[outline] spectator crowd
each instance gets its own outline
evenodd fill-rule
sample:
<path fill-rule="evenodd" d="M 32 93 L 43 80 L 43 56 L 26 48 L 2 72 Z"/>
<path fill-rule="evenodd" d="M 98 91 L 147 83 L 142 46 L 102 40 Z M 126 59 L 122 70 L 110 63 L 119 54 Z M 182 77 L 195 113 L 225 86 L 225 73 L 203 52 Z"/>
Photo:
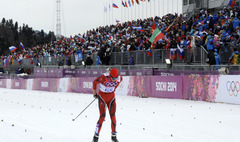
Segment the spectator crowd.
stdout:
<path fill-rule="evenodd" d="M 56 41 L 42 45 L 27 48 L 24 50 L 16 51 L 8 55 L 2 55 L 2 61 L 9 59 L 10 64 L 12 59 L 18 60 L 20 65 L 22 59 L 29 59 L 32 65 L 34 59 L 45 57 L 53 57 L 57 58 L 62 57 L 66 57 L 66 60 L 59 60 L 59 63 L 69 65 L 73 64 L 67 59 L 71 56 L 75 56 L 75 63 L 79 63 L 84 60 L 83 55 L 88 53 L 88 61 L 87 65 L 91 65 L 94 63 L 97 65 L 109 65 L 112 52 L 147 51 L 145 52 L 156 49 L 174 49 L 179 50 L 184 49 L 188 49 L 190 57 L 187 63 L 191 63 L 196 55 L 199 48 L 204 48 L 211 58 L 211 54 L 219 58 L 216 54 L 219 54 L 223 58 L 229 58 L 229 62 L 233 64 L 238 64 L 239 60 L 238 48 L 240 33 L 240 24 L 239 20 L 240 16 L 240 11 L 239 7 L 229 8 L 226 7 L 218 11 L 211 12 L 207 10 L 202 10 L 196 13 L 191 17 L 187 19 L 181 15 L 175 14 L 168 14 L 162 17 L 157 16 L 153 18 L 141 19 L 131 21 L 123 23 L 118 23 L 115 25 L 99 27 L 95 29 L 90 30 L 83 34 L 67 37 L 62 37 Z M 155 27 L 159 29 L 165 35 L 156 44 L 152 44 L 149 40 L 153 34 Z M 95 61 L 90 60 L 90 55 L 95 53 L 98 55 Z M 129 55 L 129 64 L 134 65 L 134 60 L 133 56 Z M 231 57 L 225 57 L 224 54 L 228 52 L 233 53 Z M 218 61 L 210 64 L 219 64 L 222 62 L 217 59 Z"/>

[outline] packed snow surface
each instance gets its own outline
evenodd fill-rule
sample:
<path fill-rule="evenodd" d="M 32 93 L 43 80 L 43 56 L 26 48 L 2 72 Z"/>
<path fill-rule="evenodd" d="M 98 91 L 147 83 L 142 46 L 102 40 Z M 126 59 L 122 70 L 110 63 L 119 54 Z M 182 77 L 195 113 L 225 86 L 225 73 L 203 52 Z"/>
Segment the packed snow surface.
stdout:
<path fill-rule="evenodd" d="M 184 100 L 149 98 L 141 98 L 129 96 L 116 96 L 117 108 L 116 117 L 117 115 L 117 136 L 120 142 L 240 142 L 240 105 L 204 102 Z M 90 94 L 70 93 L 48 92 L 21 90 L 0 89 L 0 142 L 91 142 L 99 116 L 97 100 L 81 115 L 75 121 L 71 121 L 95 98 Z M 111 142 L 111 122 L 108 112 L 99 137 L 99 142 Z"/>

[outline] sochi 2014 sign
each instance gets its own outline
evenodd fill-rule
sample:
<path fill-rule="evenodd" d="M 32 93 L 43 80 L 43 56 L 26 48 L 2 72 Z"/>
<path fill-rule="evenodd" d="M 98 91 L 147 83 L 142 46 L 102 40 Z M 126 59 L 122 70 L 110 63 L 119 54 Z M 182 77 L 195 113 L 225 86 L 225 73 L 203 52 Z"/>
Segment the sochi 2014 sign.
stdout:
<path fill-rule="evenodd" d="M 153 97 L 168 98 L 181 99 L 183 98 L 182 93 L 182 76 L 152 76 L 151 79 L 151 92 L 149 96 Z"/>

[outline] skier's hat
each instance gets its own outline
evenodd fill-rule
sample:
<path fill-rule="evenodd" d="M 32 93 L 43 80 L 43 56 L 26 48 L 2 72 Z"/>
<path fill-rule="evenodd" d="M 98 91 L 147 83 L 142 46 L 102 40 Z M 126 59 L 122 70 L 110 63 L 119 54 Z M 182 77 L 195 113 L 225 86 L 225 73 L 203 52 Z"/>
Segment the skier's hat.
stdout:
<path fill-rule="evenodd" d="M 119 74 L 117 69 L 115 68 L 114 68 L 110 70 L 110 74 L 111 78 L 116 79 L 117 78 Z"/>

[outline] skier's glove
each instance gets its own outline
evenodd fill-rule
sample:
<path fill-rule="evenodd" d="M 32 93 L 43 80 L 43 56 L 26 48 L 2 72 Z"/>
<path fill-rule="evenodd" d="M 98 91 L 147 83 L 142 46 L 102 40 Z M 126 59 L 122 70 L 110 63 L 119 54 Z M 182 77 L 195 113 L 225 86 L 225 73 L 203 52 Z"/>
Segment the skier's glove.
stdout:
<path fill-rule="evenodd" d="M 92 96 L 95 98 L 98 98 L 98 95 L 96 94 Z"/>

